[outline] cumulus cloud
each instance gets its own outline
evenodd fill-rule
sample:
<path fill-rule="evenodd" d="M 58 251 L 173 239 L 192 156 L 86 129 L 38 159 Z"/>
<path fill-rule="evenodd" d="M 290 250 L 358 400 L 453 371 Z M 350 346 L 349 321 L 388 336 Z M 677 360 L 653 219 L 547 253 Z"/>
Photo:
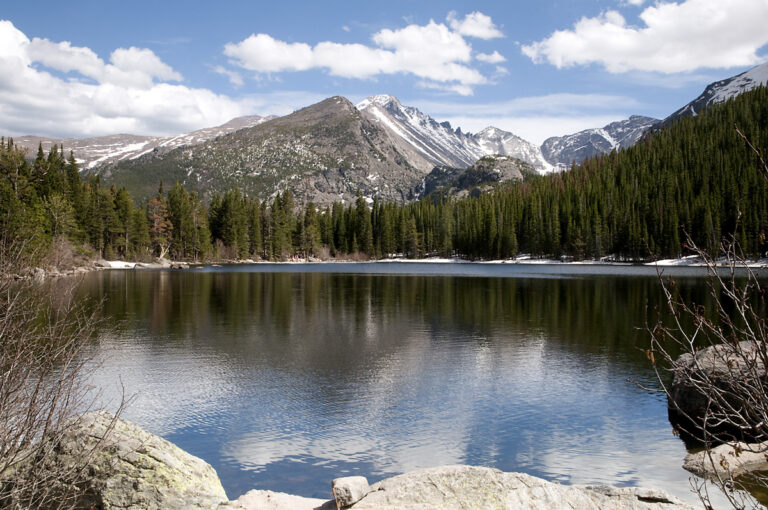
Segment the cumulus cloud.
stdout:
<path fill-rule="evenodd" d="M 37 134 L 52 136 L 84 136 L 123 132 L 143 134 L 173 134 L 222 123 L 232 118 L 252 112 L 250 102 L 234 100 L 207 90 L 187 87 L 177 83 L 184 78 L 150 50 L 142 48 L 118 48 L 112 52 L 107 63 L 89 48 L 73 46 L 70 42 L 58 42 L 37 38 L 31 40 L 10 22 L 0 20 L 0 132 L 8 135 Z"/>
<path fill-rule="evenodd" d="M 223 67 L 223 66 L 214 66 L 213 71 L 217 73 L 227 77 L 230 83 L 235 87 L 240 87 L 244 85 L 244 80 L 240 73 L 236 71 L 230 70 Z"/>
<path fill-rule="evenodd" d="M 502 55 L 497 52 L 499 51 L 495 51 L 491 54 L 478 53 L 475 57 L 478 60 L 487 63 L 493 64 L 497 64 L 506 61 L 506 60 Z"/>
<path fill-rule="evenodd" d="M 618 11 L 609 10 L 596 17 L 580 19 L 571 30 L 558 30 L 545 40 L 522 46 L 522 52 L 538 63 L 547 62 L 560 68 L 579 65 L 600 64 L 613 74 L 633 70 L 669 73 L 689 72 L 702 68 L 726 68 L 758 64 L 762 59 L 757 53 L 768 41 L 766 22 L 768 18 L 768 0 L 730 0 L 726 5 L 720 0 L 685 0 L 679 3 L 659 2 L 646 8 L 640 14 L 641 26 L 630 25 Z M 641 5 L 640 0 L 629 0 L 634 5 Z"/>
<path fill-rule="evenodd" d="M 495 25 L 490 17 L 479 12 L 474 12 L 467 15 L 461 20 L 455 17 L 457 12 L 453 11 L 448 14 L 447 20 L 451 28 L 461 35 L 483 39 L 489 39 L 503 37 L 503 34 Z"/>
<path fill-rule="evenodd" d="M 259 73 L 295 72 L 318 68 L 327 70 L 329 74 L 345 78 L 370 79 L 383 74 L 407 73 L 418 77 L 422 86 L 450 90 L 463 95 L 471 95 L 474 86 L 488 82 L 487 78 L 471 65 L 475 60 L 492 63 L 500 63 L 505 59 L 496 51 L 490 54 L 478 54 L 473 60 L 471 44 L 464 37 L 488 39 L 502 35 L 488 16 L 475 11 L 460 21 L 453 12 L 448 17 L 448 25 L 431 21 L 425 25 L 410 24 L 400 29 L 384 29 L 372 35 L 373 46 L 325 41 L 312 46 L 302 42 L 284 42 L 264 33 L 254 34 L 239 42 L 225 44 L 224 53 L 233 65 Z"/>

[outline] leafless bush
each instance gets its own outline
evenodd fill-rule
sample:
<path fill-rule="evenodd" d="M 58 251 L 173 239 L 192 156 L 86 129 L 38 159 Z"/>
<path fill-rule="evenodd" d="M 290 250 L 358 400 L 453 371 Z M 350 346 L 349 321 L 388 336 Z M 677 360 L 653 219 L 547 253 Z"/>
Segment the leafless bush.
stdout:
<path fill-rule="evenodd" d="M 96 312 L 74 301 L 75 282 L 57 282 L 55 290 L 49 283 L 14 279 L 15 275 L 24 274 L 23 250 L 16 246 L 1 246 L 0 254 L 0 508 L 75 508 L 88 475 L 88 460 L 96 447 L 82 451 L 80 457 L 62 466 L 50 461 L 60 441 L 70 429 L 77 426 L 79 414 L 93 408 L 97 395 L 88 387 L 86 369 L 88 362 L 84 352 L 99 323 Z"/>
<path fill-rule="evenodd" d="M 768 479 L 758 473 L 739 479 L 740 472 L 711 451 L 719 445 L 728 444 L 734 458 L 753 452 L 768 462 L 768 324 L 766 320 L 766 304 L 765 283 L 741 251 L 735 235 L 722 242 L 720 258 L 714 259 L 687 238 L 688 248 L 696 254 L 708 270 L 709 307 L 680 298 L 674 280 L 660 277 L 668 316 L 648 326 L 652 348 L 647 352 L 668 399 L 670 420 L 689 445 L 702 446 L 709 464 L 710 480 L 734 508 L 764 508 L 745 488 L 756 494 L 768 492 Z M 711 508 L 709 483 L 694 479 L 692 483 L 706 507 Z M 757 153 L 760 171 L 768 179 L 768 166 L 762 156 L 739 132 L 751 149 Z"/>

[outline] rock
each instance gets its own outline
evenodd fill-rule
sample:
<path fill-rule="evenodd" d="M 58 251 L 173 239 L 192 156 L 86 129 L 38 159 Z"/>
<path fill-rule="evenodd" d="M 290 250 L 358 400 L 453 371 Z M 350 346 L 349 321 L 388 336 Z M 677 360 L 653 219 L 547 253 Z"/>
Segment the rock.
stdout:
<path fill-rule="evenodd" d="M 364 497 L 371 490 L 366 478 L 362 476 L 353 476 L 334 479 L 332 482 L 332 492 L 338 508 L 344 508 L 352 505 Z"/>
<path fill-rule="evenodd" d="M 495 469 L 469 466 L 445 466 L 420 470 L 384 480 L 371 486 L 371 491 L 351 508 L 355 510 L 434 510 L 494 509 L 563 510 L 611 510 L 694 509 L 661 490 L 633 488 L 618 488 L 603 486 L 572 486 L 562 485 L 520 473 L 506 473 Z"/>
<path fill-rule="evenodd" d="M 112 266 L 109 262 L 103 259 L 100 259 L 93 262 L 94 267 L 99 268 L 111 268 Z"/>
<path fill-rule="evenodd" d="M 673 382 L 670 388 L 668 403 L 670 421 L 680 432 L 683 439 L 689 444 L 702 442 L 701 434 L 705 413 L 709 408 L 710 424 L 712 420 L 712 413 L 718 413 L 715 403 L 697 387 L 696 382 L 704 380 L 724 393 L 734 395 L 733 407 L 738 409 L 742 406 L 737 402 L 742 399 L 743 387 L 739 384 L 746 377 L 759 377 L 764 386 L 768 381 L 768 373 L 762 360 L 758 347 L 752 342 L 744 341 L 737 344 L 720 344 L 700 350 L 695 355 L 688 353 L 682 355 L 675 361 Z M 751 442 L 764 440 L 760 430 L 749 431 L 726 426 L 710 427 L 708 432 L 726 442 L 734 438 Z"/>
<path fill-rule="evenodd" d="M 337 510 L 334 500 L 325 501 L 320 499 L 308 498 L 265 490 L 251 490 L 234 501 L 220 505 L 218 510 L 226 510 L 230 509 L 235 510 Z"/>
<path fill-rule="evenodd" d="M 706 450 L 686 455 L 683 468 L 702 478 L 735 477 L 753 471 L 768 471 L 768 442 L 754 444 L 740 443 L 727 443 L 711 449 L 707 452 Z"/>
<path fill-rule="evenodd" d="M 216 509 L 220 503 L 227 501 L 227 497 L 214 469 L 204 461 L 185 452 L 171 443 L 142 429 L 133 423 L 118 419 L 104 443 L 98 447 L 90 462 L 89 469 L 93 477 L 84 491 L 80 507 L 89 508 L 132 510 L 167 509 Z M 61 440 L 56 456 L 52 461 L 60 465 L 84 450 L 92 448 L 107 431 L 114 417 L 107 412 L 87 413 Z"/>
<path fill-rule="evenodd" d="M 171 267 L 171 262 L 170 260 L 163 257 L 157 257 L 154 263 L 163 268 L 167 268 Z"/>

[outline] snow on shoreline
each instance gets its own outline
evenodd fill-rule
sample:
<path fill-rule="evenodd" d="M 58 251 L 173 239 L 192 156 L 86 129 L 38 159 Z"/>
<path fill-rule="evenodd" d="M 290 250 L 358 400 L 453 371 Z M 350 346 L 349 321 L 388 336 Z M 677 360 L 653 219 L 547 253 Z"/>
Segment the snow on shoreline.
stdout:
<path fill-rule="evenodd" d="M 669 267 L 706 267 L 705 263 L 697 256 L 690 256 L 674 259 L 663 259 L 646 263 L 618 261 L 608 257 L 597 260 L 593 259 L 577 261 L 540 258 L 534 258 L 528 255 L 521 255 L 515 258 L 509 259 L 475 261 L 457 258 L 445 258 L 435 257 L 419 259 L 395 258 L 390 258 L 366 261 L 342 260 L 332 260 L 328 261 L 300 259 L 279 262 L 246 260 L 225 262 L 239 264 L 286 264 L 284 265 L 327 263 L 339 264 L 354 263 L 370 264 L 375 263 L 412 263 L 445 264 L 514 264 L 537 265 L 595 265 L 618 266 L 646 266 Z M 111 269 L 132 269 L 143 266 L 135 262 L 119 261 L 107 261 Z M 745 264 L 737 264 L 738 267 L 761 268 L 768 268 L 768 259 L 763 259 L 749 261 Z M 715 263 L 719 267 L 729 267 L 726 259 L 720 259 Z M 215 264 L 200 264 L 202 265 L 221 265 Z"/>

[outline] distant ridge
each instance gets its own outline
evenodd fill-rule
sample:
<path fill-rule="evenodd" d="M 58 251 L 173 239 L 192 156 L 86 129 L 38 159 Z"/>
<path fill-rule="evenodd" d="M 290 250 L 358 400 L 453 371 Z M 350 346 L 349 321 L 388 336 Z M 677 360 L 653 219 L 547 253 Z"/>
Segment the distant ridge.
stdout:
<path fill-rule="evenodd" d="M 716 104 L 721 103 L 759 86 L 768 84 L 768 61 L 733 77 L 711 83 L 705 89 L 698 97 L 663 120 L 662 125 L 666 126 L 682 117 L 698 115 L 702 110 Z"/>

